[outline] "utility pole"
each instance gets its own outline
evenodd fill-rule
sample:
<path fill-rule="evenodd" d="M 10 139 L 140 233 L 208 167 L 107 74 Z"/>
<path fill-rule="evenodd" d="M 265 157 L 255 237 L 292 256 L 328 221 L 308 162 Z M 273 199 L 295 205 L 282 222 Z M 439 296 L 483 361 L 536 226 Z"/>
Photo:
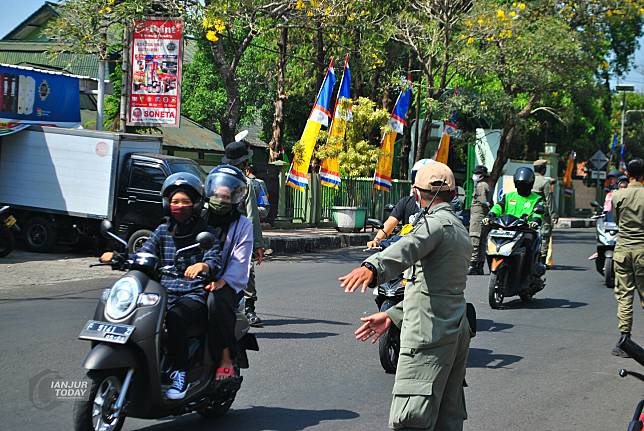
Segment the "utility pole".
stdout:
<path fill-rule="evenodd" d="M 119 125 L 119 132 L 126 132 L 127 110 L 127 105 L 129 89 L 129 46 L 130 38 L 129 29 L 127 26 L 124 30 L 123 42 L 122 59 L 121 71 L 122 71 L 120 102 Z"/>
<path fill-rule="evenodd" d="M 616 85 L 616 91 L 622 91 L 622 99 L 620 109 L 621 107 L 621 122 L 620 141 L 620 145 L 623 149 L 624 141 L 624 136 L 625 122 L 626 114 L 625 116 L 626 108 L 626 92 L 634 92 L 634 85 Z"/>

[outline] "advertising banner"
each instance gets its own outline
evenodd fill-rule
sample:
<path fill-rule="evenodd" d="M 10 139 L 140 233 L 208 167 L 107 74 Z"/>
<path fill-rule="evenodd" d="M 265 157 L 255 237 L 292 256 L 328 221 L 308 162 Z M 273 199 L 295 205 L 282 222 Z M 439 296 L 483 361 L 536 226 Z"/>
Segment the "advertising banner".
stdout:
<path fill-rule="evenodd" d="M 178 127 L 180 123 L 180 100 L 182 57 L 182 38 L 184 26 L 183 22 L 179 20 L 158 18 L 152 18 L 141 21 L 136 21 L 133 30 L 133 36 L 130 51 L 130 86 L 127 125 L 134 126 Z"/>
<path fill-rule="evenodd" d="M 12 133 L 33 124 L 40 125 L 66 127 L 79 127 L 81 122 L 80 111 L 80 95 L 79 78 L 57 72 L 51 72 L 24 67 L 0 64 L 0 135 Z"/>

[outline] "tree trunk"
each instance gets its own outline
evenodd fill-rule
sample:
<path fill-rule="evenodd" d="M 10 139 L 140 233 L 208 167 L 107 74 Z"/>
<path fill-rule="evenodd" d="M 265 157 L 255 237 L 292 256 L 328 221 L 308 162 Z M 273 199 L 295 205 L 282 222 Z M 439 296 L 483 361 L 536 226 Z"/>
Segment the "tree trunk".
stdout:
<path fill-rule="evenodd" d="M 274 104 L 274 117 L 272 125 L 272 136 L 269 143 L 270 155 L 270 161 L 274 161 L 278 159 L 280 145 L 284 124 L 284 114 L 283 110 L 285 101 L 287 97 L 285 90 L 285 74 L 287 62 L 288 27 L 284 26 L 281 30 L 280 37 L 278 44 L 279 50 L 278 73 L 277 78 L 277 92 Z"/>
<path fill-rule="evenodd" d="M 431 111 L 427 113 L 422 126 L 421 134 L 417 150 L 415 157 L 415 162 L 425 158 L 426 149 L 430 139 L 432 127 L 433 115 Z"/>
<path fill-rule="evenodd" d="M 315 90 L 316 94 L 320 88 L 325 77 L 326 71 L 325 53 L 324 44 L 324 34 L 321 22 L 317 21 L 316 24 L 317 31 L 316 34 L 316 60 L 318 73 L 316 73 L 316 85 Z"/>
<path fill-rule="evenodd" d="M 227 110 L 220 120 L 220 133 L 224 147 L 233 142 L 237 127 L 240 119 L 241 107 L 238 85 L 234 77 L 229 75 L 224 81 L 224 85 L 227 93 Z"/>

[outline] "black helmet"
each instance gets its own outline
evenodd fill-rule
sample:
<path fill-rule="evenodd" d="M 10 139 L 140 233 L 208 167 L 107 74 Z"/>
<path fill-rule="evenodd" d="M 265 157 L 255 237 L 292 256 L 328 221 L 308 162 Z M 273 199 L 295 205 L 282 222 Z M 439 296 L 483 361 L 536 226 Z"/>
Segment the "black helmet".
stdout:
<path fill-rule="evenodd" d="M 616 169 L 613 169 L 609 171 L 606 176 L 607 179 L 613 177 L 617 178 L 621 176 L 622 174 L 622 172 Z"/>
<path fill-rule="evenodd" d="M 621 184 L 620 183 L 625 181 L 628 182 L 628 176 L 623 174 L 617 178 L 617 184 Z"/>
<path fill-rule="evenodd" d="M 195 175 L 187 172 L 180 172 L 168 176 L 164 182 L 161 191 L 161 195 L 163 199 L 163 207 L 166 214 L 167 215 L 169 211 L 169 205 L 170 199 L 175 192 L 180 190 L 184 192 L 189 196 L 193 203 L 193 209 L 195 213 L 199 213 L 203 207 L 204 202 L 203 191 L 203 184 L 199 178 Z"/>
<path fill-rule="evenodd" d="M 527 167 L 519 167 L 515 172 L 513 179 L 515 187 L 520 195 L 526 197 L 530 195 L 535 180 L 535 176 L 534 172 L 531 168 Z"/>
<path fill-rule="evenodd" d="M 247 185 L 246 176 L 237 168 L 231 165 L 220 165 L 211 170 L 207 177 L 205 185 L 205 197 L 208 199 L 212 197 L 217 197 L 236 205 L 242 202 L 246 196 L 248 190 Z"/>
<path fill-rule="evenodd" d="M 478 174 L 484 176 L 488 176 L 488 170 L 486 166 L 482 165 L 477 165 L 476 167 L 475 165 L 473 172 L 474 174 Z"/>
<path fill-rule="evenodd" d="M 638 178 L 644 176 L 644 160 L 641 158 L 633 158 L 627 165 L 627 172 L 629 177 Z"/>

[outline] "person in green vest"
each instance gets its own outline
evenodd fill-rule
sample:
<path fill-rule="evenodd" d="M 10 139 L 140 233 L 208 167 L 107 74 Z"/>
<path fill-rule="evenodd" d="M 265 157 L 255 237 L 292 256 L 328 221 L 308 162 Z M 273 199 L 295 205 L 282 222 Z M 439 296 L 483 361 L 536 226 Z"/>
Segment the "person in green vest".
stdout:
<path fill-rule="evenodd" d="M 535 175 L 533 170 L 527 167 L 519 167 L 514 174 L 514 183 L 516 191 L 510 192 L 504 195 L 491 209 L 487 217 L 482 220 L 482 224 L 485 226 L 489 225 L 491 216 L 497 218 L 503 215 L 511 215 L 518 218 L 527 217 L 528 224 L 533 230 L 538 230 L 542 222 L 542 215 L 534 213 L 537 205 L 542 203 L 542 197 L 538 194 L 532 191 L 535 180 Z"/>

